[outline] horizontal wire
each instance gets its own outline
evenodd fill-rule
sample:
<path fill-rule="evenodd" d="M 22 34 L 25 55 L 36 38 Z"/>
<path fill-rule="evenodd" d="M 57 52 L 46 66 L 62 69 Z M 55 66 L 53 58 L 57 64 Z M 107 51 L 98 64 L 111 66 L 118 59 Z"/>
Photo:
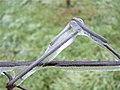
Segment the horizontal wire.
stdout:
<path fill-rule="evenodd" d="M 54 66 L 59 67 L 57 66 L 62 67 L 67 67 L 74 66 L 72 67 L 76 66 L 74 67 L 88 66 L 120 66 L 120 61 L 50 61 L 52 62 L 42 63 L 42 62 L 36 65 L 39 66 L 44 66 L 42 67 L 50 66 Z M 8 67 L 23 66 L 28 66 L 33 63 L 33 61 L 29 62 L 31 61 L 23 61 L 19 62 L 0 62 L 0 67 Z"/>

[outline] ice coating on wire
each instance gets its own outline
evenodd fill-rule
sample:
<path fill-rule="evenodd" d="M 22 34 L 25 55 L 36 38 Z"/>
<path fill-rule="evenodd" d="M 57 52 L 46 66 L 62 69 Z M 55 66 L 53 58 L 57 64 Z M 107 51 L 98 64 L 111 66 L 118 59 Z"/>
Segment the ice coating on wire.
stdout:
<path fill-rule="evenodd" d="M 13 68 L 9 67 L 10 68 L 6 67 L 0 67 L 0 73 L 4 72 L 8 72 L 13 71 Z"/>
<path fill-rule="evenodd" d="M 61 43 L 61 41 L 67 38 L 74 30 L 71 30 L 73 29 L 69 27 L 72 27 L 68 24 L 63 31 L 54 38 L 50 43 L 47 49 L 44 54 L 48 54 L 46 53 L 57 45 Z M 71 44 L 74 40 L 74 38 L 77 36 L 75 36 L 70 39 L 59 48 L 45 59 L 43 62 L 49 62 L 53 60 L 59 53 Z M 36 67 L 28 73 L 24 76 L 23 76 L 21 80 L 23 81 L 20 82 L 21 81 L 20 80 L 16 81 L 19 82 L 21 83 L 22 82 L 32 74 L 41 69 L 39 68 L 41 67 Z"/>
<path fill-rule="evenodd" d="M 94 32 L 87 27 L 83 22 L 82 19 L 78 18 L 74 18 L 70 21 L 74 22 L 74 26 L 76 26 L 80 27 L 78 29 L 79 34 L 81 35 L 86 35 L 92 39 L 96 41 L 98 40 L 102 42 L 107 43 L 107 39 Z M 83 33 L 81 34 L 81 30 Z M 78 25 L 76 25 L 76 24 L 77 24 Z"/>
<path fill-rule="evenodd" d="M 71 20 L 71 21 L 68 26 L 68 28 L 66 28 L 59 34 L 53 39 L 45 53 L 38 59 L 29 66 L 27 67 L 29 68 L 27 68 L 17 76 L 16 75 L 15 79 L 11 80 L 10 84 L 11 84 L 15 83 L 17 80 L 20 81 L 17 79 L 21 79 L 23 82 L 23 78 L 26 79 L 27 77 L 28 75 L 28 77 L 36 71 L 40 69 L 37 69 L 33 68 L 37 66 L 36 65 L 40 62 L 48 62 L 52 60 L 64 49 L 72 43 L 76 35 L 83 35 L 87 36 L 93 40 L 94 41 L 102 45 L 106 45 L 104 44 L 107 43 L 106 39 L 101 36 L 97 34 L 92 31 L 91 31 L 85 27 L 84 28 L 84 24 L 82 20 L 78 18 L 74 18 L 74 20 Z M 71 31 L 71 27 L 73 28 Z M 80 25 L 78 24 L 79 22 L 80 24 Z"/>
<path fill-rule="evenodd" d="M 69 27 L 64 29 L 62 33 L 61 31 L 60 38 L 58 34 L 58 38 L 55 39 L 57 40 L 53 39 L 55 40 L 52 44 L 51 42 L 48 48 L 45 53 L 44 53 L 42 57 L 41 57 L 37 60 L 35 61 L 37 62 L 33 62 L 33 63 L 30 67 L 29 69 L 28 67 L 24 72 L 25 73 L 26 73 L 26 74 L 24 74 L 21 72 L 21 74 L 19 74 L 19 76 L 16 76 L 14 80 L 11 81 L 15 82 L 16 85 L 20 85 L 18 84 L 24 81 L 22 80 L 24 80 L 28 77 L 35 72 L 39 70 L 36 66 L 35 68 L 32 67 L 35 67 L 33 66 L 37 64 L 39 60 L 42 60 L 44 62 L 48 62 L 52 60 L 64 49 L 72 43 L 74 39 L 77 34 L 77 31 L 71 30 L 71 26 L 69 24 Z M 27 72 L 28 69 L 29 71 L 27 74 L 26 72 Z M 31 68 L 34 68 L 32 70 L 30 68 Z M 16 81 L 17 78 L 17 83 Z M 51 52 L 53 53 L 50 53 Z M 19 77 L 20 76 L 20 79 Z M 19 78 L 19 81 L 18 79 Z"/>
<path fill-rule="evenodd" d="M 62 71 L 73 72 L 86 72 L 93 71 L 98 72 L 111 71 L 120 71 L 120 66 L 88 66 L 90 67 L 86 66 L 84 66 L 78 67 L 73 66 L 69 67 L 61 67 L 57 69 L 61 69 Z"/>
<path fill-rule="evenodd" d="M 73 28 L 77 30 L 78 30 L 79 33 L 77 34 L 80 35 L 86 36 L 98 44 L 100 44 L 100 45 L 104 43 L 107 43 L 107 40 L 103 37 L 94 32 L 87 28 L 85 27 L 84 29 L 85 24 L 84 23 L 81 19 L 77 18 L 72 18 L 74 19 L 70 21 L 72 22 L 70 22 Z M 84 30 L 87 29 L 89 30 Z M 80 25 L 81 25 L 81 26 L 80 27 Z M 82 26 L 84 27 L 81 27 Z"/>
<path fill-rule="evenodd" d="M 75 37 L 73 37 L 65 43 L 53 53 L 47 58 L 42 62 L 49 62 L 55 58 L 59 53 L 67 47 L 73 42 Z M 59 38 L 55 38 L 56 40 L 55 41 L 50 43 L 45 53 L 46 55 L 48 51 L 53 48 L 57 45 L 61 43 L 61 41 L 67 38 L 72 32 L 71 30 L 68 30 L 61 35 L 60 36 Z M 61 33 L 62 33 L 62 32 L 61 31 Z"/>
<path fill-rule="evenodd" d="M 47 49 L 44 54 L 48 54 L 46 53 L 57 45 L 61 43 L 61 41 L 65 39 L 74 31 L 71 27 L 72 25 L 73 27 L 72 23 L 71 23 L 67 24 L 67 25 L 64 30 L 53 39 L 50 43 Z M 48 57 L 44 60 L 44 62 L 48 62 L 54 59 L 59 53 L 73 42 L 75 37 L 73 37 L 65 43 L 59 48 Z M 40 69 L 37 68 L 35 68 L 33 69 L 26 74 L 20 79 L 15 83 L 18 84 L 19 84 L 25 80 L 25 79 L 38 70 Z M 21 67 L 18 68 L 23 69 Z M 16 72 L 14 70 L 11 71 Z M 20 69 L 19 71 L 21 71 Z"/>
<path fill-rule="evenodd" d="M 108 43 L 107 45 L 107 39 L 94 32 L 91 30 L 86 26 L 85 25 L 83 21 L 81 20 L 83 19 L 77 18 L 73 18 L 70 23 L 73 23 L 71 24 L 72 26 L 76 31 L 77 29 L 79 33 L 77 34 L 87 36 L 89 38 L 96 43 L 97 43 L 97 45 L 104 47 L 114 54 L 119 60 L 120 58 L 120 54 L 113 49 Z"/>
<path fill-rule="evenodd" d="M 21 71 L 25 69 L 27 67 L 25 66 L 17 66 L 13 67 L 0 67 L 0 74 L 1 72 L 4 76 L 4 73 L 2 72 L 7 72 L 9 74 L 14 78 L 16 75 L 17 74 Z M 25 76 L 26 76 L 26 75 L 25 74 Z M 23 83 L 23 80 L 22 81 Z"/>
<path fill-rule="evenodd" d="M 66 39 L 72 32 L 71 30 L 67 30 L 70 29 L 70 26 L 68 27 L 68 25 L 66 26 L 66 28 L 63 30 L 63 32 L 60 33 L 62 35 L 59 38 L 56 38 L 56 40 L 54 39 L 55 41 L 49 44 L 48 48 L 47 49 L 44 54 L 47 54 L 47 52 L 53 48 L 57 45 L 60 44 L 62 40 Z M 73 42 L 75 37 L 72 37 L 70 40 L 67 41 L 67 42 L 62 45 L 61 47 L 56 50 L 55 52 L 53 52 L 51 55 L 48 56 L 43 62 L 49 62 L 52 61 L 63 50 L 67 47 Z M 22 77 L 22 79 L 19 79 L 16 83 L 19 83 L 19 84 L 21 83 L 32 74 L 41 69 L 40 67 L 36 67 L 25 75 L 25 76 Z M 19 81 L 22 80 L 22 81 Z M 19 82 L 21 82 L 19 83 Z M 64 32 L 64 33 L 63 32 Z"/>
<path fill-rule="evenodd" d="M 60 43 L 60 42 L 68 37 L 73 31 L 77 30 L 78 32 L 78 29 L 82 31 L 80 32 L 79 30 L 79 34 L 80 34 L 84 33 L 82 29 L 83 28 L 78 27 L 80 26 L 74 23 L 71 23 L 74 21 L 71 20 L 66 26 L 64 30 L 60 33 L 50 42 L 49 46 L 46 51 L 45 54 L 51 49 L 55 47 L 53 46 L 55 46 Z M 46 61 L 45 59 L 44 62 L 46 62 L 47 59 L 47 61 L 48 62 L 52 60 L 63 50 L 71 44 L 74 40 L 74 39 L 78 34 L 77 35 L 69 40 L 65 43 L 58 49 L 47 58 L 46 57 Z M 82 19 L 79 19 L 79 22 L 80 20 L 83 25 L 84 23 Z"/>

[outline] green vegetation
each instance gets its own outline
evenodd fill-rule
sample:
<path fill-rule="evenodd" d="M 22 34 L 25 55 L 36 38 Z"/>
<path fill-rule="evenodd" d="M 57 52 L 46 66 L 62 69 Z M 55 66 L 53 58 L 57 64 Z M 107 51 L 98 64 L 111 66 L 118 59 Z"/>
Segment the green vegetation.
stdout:
<path fill-rule="evenodd" d="M 120 4 L 120 0 L 72 0 L 71 5 L 72 4 L 71 8 L 67 9 L 66 7 L 65 0 L 43 0 L 46 1 L 51 1 L 46 3 L 39 0 L 30 0 L 29 2 L 25 2 L 28 0 L 0 0 L 0 61 L 30 61 L 35 60 L 41 56 L 44 52 L 52 38 L 58 34 L 65 26 L 69 22 L 72 17 L 78 17 L 83 19 L 86 24 L 93 30 L 108 39 L 110 44 L 115 49 L 120 52 L 120 10 L 119 8 Z M 52 68 L 53 69 L 49 69 L 41 70 L 37 72 L 27 79 L 22 85 L 32 90 L 120 90 L 120 72 L 64 72 L 60 70 L 56 70 Z M 56 60 L 108 60 L 114 60 L 114 56 L 106 50 L 99 47 L 93 43 L 86 37 L 78 36 L 73 44 L 60 53 L 61 54 L 57 56 Z M 4 75 L 0 75 L 0 90 L 5 90 L 5 86 L 7 79 Z"/>

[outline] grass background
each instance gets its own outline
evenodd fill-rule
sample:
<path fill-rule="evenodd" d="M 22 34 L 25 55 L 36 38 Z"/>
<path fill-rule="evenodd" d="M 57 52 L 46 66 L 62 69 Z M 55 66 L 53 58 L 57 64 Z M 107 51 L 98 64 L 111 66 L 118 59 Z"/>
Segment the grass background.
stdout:
<path fill-rule="evenodd" d="M 118 51 L 120 51 L 120 8 L 119 10 L 120 4 L 120 0 L 71 0 L 72 4 L 71 8 L 67 9 L 66 6 L 65 0 L 8 0 L 0 0 L 0 61 L 31 61 L 35 60 L 41 56 L 44 52 L 52 38 L 60 32 L 70 20 L 73 17 L 78 17 L 83 19 L 86 24 L 93 30 L 108 39 L 111 46 Z M 22 85 L 32 90 L 89 90 L 120 90 L 120 72 L 64 72 L 60 70 L 52 69 L 45 69 L 37 72 L 27 79 Z M 99 47 L 93 43 L 86 37 L 78 36 L 75 40 L 73 44 L 60 53 L 56 58 L 56 60 L 100 60 L 98 61 L 105 60 L 113 60 L 116 58 L 110 53 L 104 49 Z M 4 75 L 0 75 L 0 90 L 5 90 L 5 86 L 7 79 Z"/>

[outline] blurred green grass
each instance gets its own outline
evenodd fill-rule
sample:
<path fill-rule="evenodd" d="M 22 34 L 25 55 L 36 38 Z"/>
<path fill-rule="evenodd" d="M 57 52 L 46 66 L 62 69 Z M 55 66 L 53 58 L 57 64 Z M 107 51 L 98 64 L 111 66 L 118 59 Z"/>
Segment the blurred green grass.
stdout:
<path fill-rule="evenodd" d="M 84 21 L 90 28 L 108 39 L 110 44 L 118 51 L 120 51 L 120 19 L 119 14 L 120 16 L 120 10 L 119 8 L 120 4 L 120 0 L 113 0 L 115 1 L 109 0 L 76 0 L 72 1 L 72 7 L 69 9 L 66 8 L 65 0 L 55 1 L 57 0 L 50 0 L 50 3 L 43 3 L 42 1 L 36 0 L 29 1 L 28 4 L 24 2 L 28 0 L 0 0 L 0 61 L 30 61 L 35 60 L 41 56 L 44 52 L 52 38 L 60 32 L 70 20 L 73 17 L 81 17 Z M 120 90 L 120 72 L 76 72 L 78 73 L 72 72 L 62 72 L 61 70 L 49 69 L 44 69 L 46 70 L 41 70 L 33 75 L 25 81 L 22 85 L 32 90 L 74 90 L 72 89 L 79 90 Z M 106 50 L 100 48 L 89 40 L 88 38 L 84 37 L 77 37 L 73 44 L 64 50 L 61 54 L 57 56 L 56 60 L 113 60 L 114 56 Z M 5 90 L 4 87 L 7 80 L 5 76 L 0 75 L 0 90 Z"/>

